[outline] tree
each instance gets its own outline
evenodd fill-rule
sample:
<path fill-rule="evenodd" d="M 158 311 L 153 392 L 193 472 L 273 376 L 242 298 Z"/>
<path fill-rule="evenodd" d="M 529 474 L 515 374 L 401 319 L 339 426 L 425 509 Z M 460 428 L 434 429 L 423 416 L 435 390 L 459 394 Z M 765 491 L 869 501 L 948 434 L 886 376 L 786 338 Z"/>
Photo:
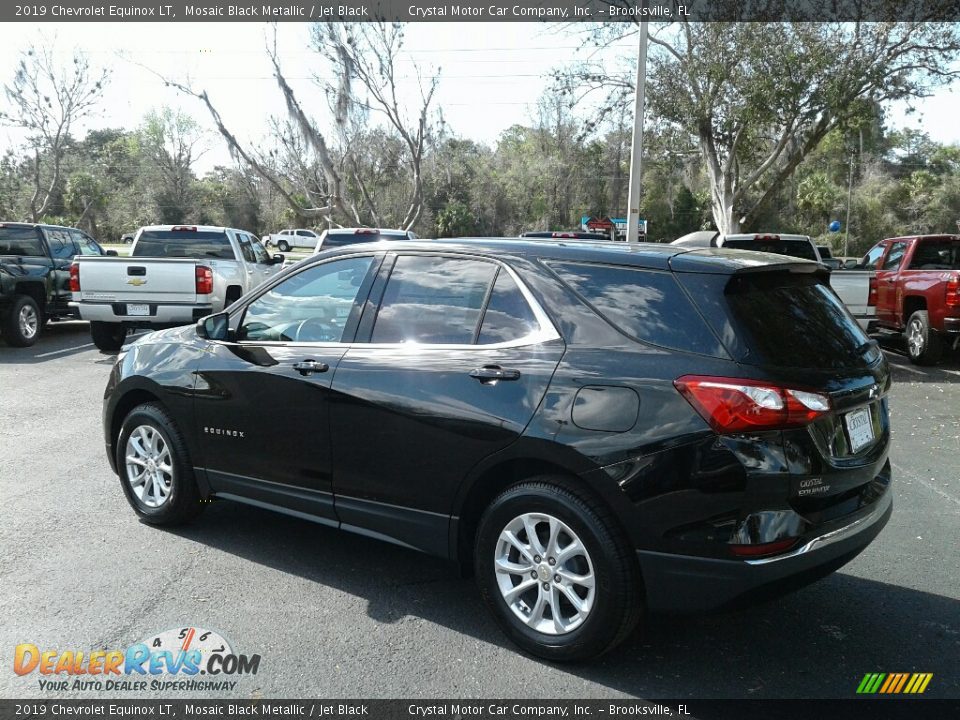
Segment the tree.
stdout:
<path fill-rule="evenodd" d="M 30 220 L 37 222 L 51 207 L 52 201 L 60 188 L 62 164 L 66 148 L 71 139 L 70 133 L 77 123 L 90 114 L 100 100 L 109 74 L 109 70 L 93 68 L 85 54 L 74 50 L 71 62 L 64 66 L 59 64 L 51 47 L 31 45 L 21 52 L 13 80 L 3 87 L 10 106 L 0 112 L 0 122 L 27 130 L 34 153 L 33 181 L 33 193 L 29 203 Z M 45 168 L 41 164 L 41 154 L 48 161 Z"/>
<path fill-rule="evenodd" d="M 423 158 L 433 129 L 432 99 L 439 79 L 435 74 L 427 83 L 414 65 L 420 84 L 421 101 L 410 117 L 398 97 L 397 63 L 403 47 L 403 24 L 378 22 L 353 24 L 328 23 L 314 25 L 311 36 L 315 50 L 325 59 L 334 79 L 316 76 L 315 81 L 327 97 L 334 119 L 332 135 L 321 130 L 315 119 L 308 115 L 282 70 L 275 37 L 266 49 L 287 110 L 287 121 L 276 135 L 286 156 L 296 156 L 296 174 L 284 174 L 265 152 L 244 145 L 227 127 L 207 92 L 166 78 L 167 84 L 202 101 L 233 154 L 258 173 L 284 200 L 297 217 L 337 224 L 340 219 L 352 223 L 413 228 L 424 210 Z M 403 161 L 407 169 L 408 201 L 401 217 L 383 213 L 368 185 L 356 141 L 373 132 L 366 122 L 369 112 L 379 112 L 406 150 Z"/>
<path fill-rule="evenodd" d="M 960 29 L 954 24 L 919 22 L 879 23 L 684 23 L 668 25 L 666 33 L 652 35 L 648 75 L 650 102 L 654 115 L 681 128 L 695 138 L 709 179 L 713 218 L 719 230 L 730 233 L 751 222 L 831 130 L 862 119 L 880 103 L 923 96 L 933 85 L 951 80 L 954 74 L 947 68 L 960 49 Z M 627 85 L 622 75 L 610 76 L 605 69 L 587 64 L 564 76 L 568 86 L 611 90 L 610 99 L 624 97 Z M 610 24 L 595 31 L 606 39 L 630 31 Z"/>
<path fill-rule="evenodd" d="M 164 223 L 182 223 L 191 210 L 192 185 L 195 179 L 193 171 L 194 164 L 205 152 L 203 145 L 203 131 L 193 118 L 177 110 L 167 107 L 148 113 L 138 133 L 141 148 L 157 181 L 154 188 L 154 196 L 159 206 L 160 221 Z"/>

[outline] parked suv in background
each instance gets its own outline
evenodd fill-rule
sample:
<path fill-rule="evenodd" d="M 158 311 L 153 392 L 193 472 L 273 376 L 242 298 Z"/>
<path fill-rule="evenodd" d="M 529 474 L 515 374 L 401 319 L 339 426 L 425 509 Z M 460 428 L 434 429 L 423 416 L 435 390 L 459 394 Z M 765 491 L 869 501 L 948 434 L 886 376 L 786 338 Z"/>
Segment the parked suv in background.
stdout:
<path fill-rule="evenodd" d="M 952 344 L 955 349 L 960 341 L 960 235 L 928 235 L 891 238 L 882 241 L 867 253 L 863 262 L 876 267 L 876 276 L 870 279 L 869 302 L 876 307 L 876 324 L 882 329 L 905 333 L 909 359 L 916 364 L 934 364 L 940 360 L 944 345 Z"/>
<path fill-rule="evenodd" d="M 736 604 L 812 581 L 847 563 L 879 533 L 892 511 L 887 363 L 831 291 L 821 265 L 773 255 L 641 244 L 477 240 L 358 244 L 308 258 L 229 308 L 190 327 L 152 333 L 119 356 L 108 381 L 103 415 L 107 454 L 133 510 L 149 524 L 179 523 L 196 516 L 210 496 L 241 501 L 456 560 L 473 568 L 482 597 L 503 630 L 527 651 L 554 660 L 584 659 L 606 651 L 628 636 L 646 610 L 691 611 Z M 337 549 L 318 550 L 311 540 L 302 548 L 319 563 Z M 311 427 L 311 443 L 290 434 L 289 427 Z"/>
<path fill-rule="evenodd" d="M 20 347 L 34 345 L 46 320 L 70 317 L 70 267 L 75 256 L 102 256 L 108 254 L 116 255 L 115 251 L 105 251 L 93 238 L 77 228 L 40 224 L 2 222 L 0 226 L 0 330 L 7 344 Z"/>
<path fill-rule="evenodd" d="M 418 238 L 412 231 L 406 230 L 363 228 L 337 228 L 324 230 L 314 251 L 315 254 L 327 250 L 353 244 L 370 243 L 386 240 L 414 240 Z"/>
<path fill-rule="evenodd" d="M 281 252 L 286 252 L 293 248 L 301 247 L 311 250 L 315 249 L 320 236 L 313 230 L 302 228 L 296 229 L 285 229 L 279 232 L 270 235 L 264 236 L 263 241 L 264 245 L 268 247 L 275 244 Z"/>

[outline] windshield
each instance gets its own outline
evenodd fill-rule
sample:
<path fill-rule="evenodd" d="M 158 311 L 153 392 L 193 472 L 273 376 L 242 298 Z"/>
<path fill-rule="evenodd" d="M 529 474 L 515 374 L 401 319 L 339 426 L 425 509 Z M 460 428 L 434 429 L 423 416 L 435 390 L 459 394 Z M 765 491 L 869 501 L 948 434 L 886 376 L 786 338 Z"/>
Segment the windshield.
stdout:
<path fill-rule="evenodd" d="M 32 227 L 0 227 L 0 255 L 29 256 L 44 256 L 40 238 L 36 229 Z"/>
<path fill-rule="evenodd" d="M 203 259 L 216 258 L 232 260 L 236 257 L 225 232 L 205 231 L 143 231 L 130 256 L 137 257 L 158 257 Z"/>
<path fill-rule="evenodd" d="M 812 260 L 818 260 L 814 248 L 808 241 L 800 240 L 768 239 L 739 238 L 737 239 L 726 239 L 723 243 L 723 247 L 771 253 Z"/>

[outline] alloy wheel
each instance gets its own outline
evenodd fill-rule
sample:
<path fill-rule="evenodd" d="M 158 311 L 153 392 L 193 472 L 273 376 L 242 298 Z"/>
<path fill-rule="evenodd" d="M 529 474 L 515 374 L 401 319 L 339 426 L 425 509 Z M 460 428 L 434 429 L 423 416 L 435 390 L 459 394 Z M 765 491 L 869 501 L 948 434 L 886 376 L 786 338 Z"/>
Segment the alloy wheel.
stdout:
<path fill-rule="evenodd" d="M 30 340 L 36 336 L 39 328 L 39 318 L 36 310 L 32 305 L 26 304 L 19 310 L 18 320 L 19 328 L 22 335 L 26 340 Z"/>
<path fill-rule="evenodd" d="M 907 334 L 907 341 L 910 354 L 914 357 L 919 357 L 922 353 L 924 349 L 924 331 L 923 324 L 917 318 L 910 322 Z"/>
<path fill-rule="evenodd" d="M 169 445 L 157 429 L 149 425 L 140 425 L 131 432 L 126 442 L 125 461 L 127 480 L 134 493 L 141 502 L 148 507 L 155 508 L 162 506 L 169 499 L 174 479 L 174 472 Z"/>
<path fill-rule="evenodd" d="M 593 563 L 582 541 L 570 527 L 556 517 L 542 513 L 527 513 L 514 518 L 502 531 L 496 546 L 494 563 L 498 587 L 504 600 L 513 613 L 531 629 L 550 635 L 563 635 L 573 631 L 582 625 L 595 605 L 596 585 Z"/>

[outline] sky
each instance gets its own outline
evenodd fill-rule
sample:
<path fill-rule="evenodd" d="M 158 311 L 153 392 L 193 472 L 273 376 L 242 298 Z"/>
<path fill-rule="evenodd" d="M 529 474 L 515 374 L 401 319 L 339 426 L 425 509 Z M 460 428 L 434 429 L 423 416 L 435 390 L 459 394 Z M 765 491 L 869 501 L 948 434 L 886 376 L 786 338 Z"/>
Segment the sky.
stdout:
<path fill-rule="evenodd" d="M 208 91 L 229 129 L 244 141 L 261 142 L 268 130 L 270 116 L 285 116 L 282 97 L 275 83 L 264 48 L 269 26 L 256 23 L 46 23 L 37 25 L 0 23 L 0 32 L 5 39 L 0 50 L 0 84 L 11 79 L 19 51 L 31 40 L 45 42 L 55 36 L 57 48 L 77 47 L 88 53 L 94 64 L 109 65 L 113 72 L 99 113 L 87 120 L 75 135 L 82 137 L 86 129 L 106 127 L 135 128 L 149 110 L 166 105 L 182 108 L 211 130 L 207 150 L 196 168 L 202 172 L 218 164 L 230 164 L 229 154 L 200 102 L 165 86 L 155 73 Z M 581 39 L 575 30 L 536 23 L 413 23 L 406 26 L 406 55 L 400 67 L 401 92 L 416 97 L 415 62 L 427 76 L 439 72 L 440 83 L 434 100 L 455 135 L 493 144 L 505 128 L 530 121 L 534 105 L 546 86 L 551 70 L 573 61 Z M 309 45 L 309 26 L 305 23 L 281 23 L 277 25 L 281 63 L 286 77 L 307 109 L 322 118 L 326 105 L 310 78 L 321 66 Z M 922 129 L 939 142 L 960 143 L 960 124 L 956 120 L 960 87 L 940 89 L 933 97 L 914 102 L 918 112 L 908 115 L 904 105 L 891 106 L 888 124 L 895 128 L 909 127 Z M 637 51 L 636 39 L 630 38 L 606 49 L 599 57 L 610 63 Z M 0 153 L 23 142 L 24 133 L 0 126 Z"/>

